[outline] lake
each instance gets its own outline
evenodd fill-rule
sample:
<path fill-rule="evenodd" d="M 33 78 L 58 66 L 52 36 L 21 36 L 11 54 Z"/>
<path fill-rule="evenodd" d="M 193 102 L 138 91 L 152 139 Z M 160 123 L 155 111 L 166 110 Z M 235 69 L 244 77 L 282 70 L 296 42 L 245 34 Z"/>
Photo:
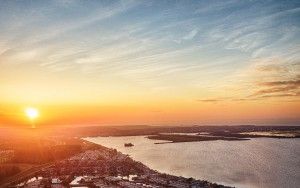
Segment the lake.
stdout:
<path fill-rule="evenodd" d="M 110 148 L 114 148 L 123 153 L 130 155 L 133 159 L 141 162 L 151 168 L 161 172 L 179 176 L 191 177 L 216 183 L 244 188 L 261 187 L 262 188 L 286 187 L 293 188 L 300 187 L 300 138 L 290 139 L 258 138 L 245 141 L 214 141 L 192 142 L 181 143 L 155 144 L 158 140 L 151 140 L 144 137 L 146 136 L 129 136 L 125 137 L 91 137 L 84 139 Z M 124 143 L 133 143 L 134 147 L 124 147 Z"/>

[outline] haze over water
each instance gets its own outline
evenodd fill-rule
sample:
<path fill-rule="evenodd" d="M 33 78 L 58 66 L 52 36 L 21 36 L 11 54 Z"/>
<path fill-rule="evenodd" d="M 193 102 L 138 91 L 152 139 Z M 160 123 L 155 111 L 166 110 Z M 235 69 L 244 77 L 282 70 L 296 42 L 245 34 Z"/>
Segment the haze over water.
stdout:
<path fill-rule="evenodd" d="M 300 139 L 281 139 L 261 138 L 253 139 L 246 141 L 216 141 L 194 142 L 163 144 L 153 144 L 158 141 L 148 139 L 143 136 L 134 136 L 130 137 L 102 137 L 86 138 L 86 140 L 109 147 L 114 148 L 123 153 L 128 154 L 134 159 L 143 163 L 153 169 L 166 173 L 180 176 L 191 177 L 199 179 L 205 179 L 212 182 L 216 182 L 222 184 L 245 188 L 260 187 L 268 188 L 275 187 L 283 187 L 296 188 L 300 183 Z M 123 147 L 126 142 L 134 143 L 134 147 Z"/>

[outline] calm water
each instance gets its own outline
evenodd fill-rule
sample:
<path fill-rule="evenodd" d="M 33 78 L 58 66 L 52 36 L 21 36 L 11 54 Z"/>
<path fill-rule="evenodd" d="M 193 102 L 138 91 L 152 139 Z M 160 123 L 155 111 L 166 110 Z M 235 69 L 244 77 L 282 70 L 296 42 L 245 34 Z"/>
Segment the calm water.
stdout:
<path fill-rule="evenodd" d="M 213 182 L 240 187 L 259 187 L 267 188 L 276 187 L 293 188 L 300 187 L 300 139 L 282 139 L 262 138 L 254 139 L 247 141 L 213 141 L 182 143 L 160 144 L 153 144 L 157 141 L 147 139 L 143 136 L 135 136 L 131 137 L 102 137 L 86 138 L 86 140 L 112 148 L 115 148 L 123 153 L 128 154 L 134 159 L 142 162 L 151 168 L 159 171 L 175 175 L 187 177 L 193 177 L 199 179 L 205 179 Z M 134 143 L 134 147 L 127 148 L 123 147 L 126 142 Z"/>

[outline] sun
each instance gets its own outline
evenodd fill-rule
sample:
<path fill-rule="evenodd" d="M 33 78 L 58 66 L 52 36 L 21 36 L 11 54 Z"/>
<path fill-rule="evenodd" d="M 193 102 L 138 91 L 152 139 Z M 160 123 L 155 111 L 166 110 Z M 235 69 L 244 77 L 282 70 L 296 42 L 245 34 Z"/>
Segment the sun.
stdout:
<path fill-rule="evenodd" d="M 32 120 L 37 118 L 39 116 L 39 112 L 36 108 L 30 107 L 29 107 L 25 109 L 25 112 L 27 116 L 28 117 Z"/>

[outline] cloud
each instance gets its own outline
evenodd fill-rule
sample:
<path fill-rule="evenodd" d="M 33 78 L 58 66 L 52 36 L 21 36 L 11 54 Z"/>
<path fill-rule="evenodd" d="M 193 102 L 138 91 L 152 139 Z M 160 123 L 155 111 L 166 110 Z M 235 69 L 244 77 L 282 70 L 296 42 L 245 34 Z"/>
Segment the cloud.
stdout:
<path fill-rule="evenodd" d="M 272 97 L 289 97 L 298 96 L 299 92 L 300 83 L 300 79 L 296 80 L 292 80 L 276 81 L 258 83 L 258 87 L 259 86 L 263 88 L 259 90 L 250 96 L 251 97 L 263 97 L 267 98 Z M 273 95 L 268 95 L 270 94 L 275 94 Z"/>
<path fill-rule="evenodd" d="M 195 101 L 200 102 L 219 102 L 224 100 L 218 99 L 199 99 Z"/>
<path fill-rule="evenodd" d="M 237 4 L 238 1 L 234 0 L 231 0 L 227 1 L 215 1 L 215 2 L 211 4 L 207 4 L 204 0 L 205 3 L 204 4 L 199 6 L 200 7 L 195 10 L 195 14 L 205 14 L 210 12 L 221 11 L 228 8 L 232 7 L 232 6 Z"/>
<path fill-rule="evenodd" d="M 190 31 L 187 35 L 182 38 L 185 40 L 190 40 L 194 38 L 197 34 L 198 33 L 197 29 L 193 29 L 195 30 Z"/>
<path fill-rule="evenodd" d="M 210 102 L 254 100 L 255 97 L 274 94 L 284 96 L 286 90 L 292 94 L 297 90 L 298 86 L 291 82 L 294 75 L 300 69 L 290 65 L 299 59 L 299 24 L 296 19 L 299 8 L 291 9 L 292 5 L 284 6 L 279 2 L 265 3 L 232 1 L 208 3 L 204 2 L 196 2 L 184 4 L 171 3 L 166 6 L 154 3 L 146 3 L 142 1 L 118 1 L 110 3 L 92 2 L 83 4 L 79 1 L 66 0 L 55 2 L 55 6 L 46 4 L 29 6 L 26 12 L 31 11 L 30 15 L 2 6 L 9 12 L 0 12 L 0 19 L 4 25 L 0 30 L 0 79 L 9 73 L 5 68 L 14 68 L 18 64 L 47 71 L 58 72 L 66 72 L 66 75 L 76 75 L 79 80 L 88 74 L 97 82 L 114 80 L 119 87 L 125 83 L 133 86 L 138 85 L 142 87 L 145 92 L 155 88 L 169 88 L 176 87 L 180 91 L 198 91 L 209 85 L 214 94 L 225 86 L 234 87 L 236 82 L 243 88 L 236 91 L 226 90 L 226 96 L 232 94 L 232 98 L 217 98 L 199 99 L 198 102 Z M 250 81 L 243 78 L 250 75 L 240 70 L 253 64 L 253 56 L 263 59 L 276 57 L 268 62 L 264 61 L 257 66 L 251 67 L 253 79 L 262 80 L 252 88 L 248 87 Z M 282 59 L 286 57 L 289 62 L 272 62 L 275 58 Z M 246 98 L 249 94 L 254 93 L 253 98 Z M 273 80 L 283 80 L 279 82 L 266 82 Z M 5 16 L 18 19 L 4 19 Z M 106 91 L 110 88 L 100 88 Z M 287 27 L 288 22 L 292 27 Z"/>
<path fill-rule="evenodd" d="M 292 86 L 277 87 L 273 87 L 266 89 L 264 89 L 260 90 L 253 95 L 251 96 L 256 96 L 266 94 L 274 93 L 285 92 L 294 90 L 298 88 L 298 86 L 290 85 Z"/>
<path fill-rule="evenodd" d="M 266 98 L 281 97 L 296 97 L 300 96 L 300 93 L 298 92 L 294 93 L 289 93 L 281 94 L 269 95 L 265 95 L 260 98 Z"/>
<path fill-rule="evenodd" d="M 265 65 L 259 66 L 255 69 L 262 72 L 288 72 L 288 68 L 283 66 L 278 65 L 274 65 L 274 64 L 272 65 Z"/>
<path fill-rule="evenodd" d="M 300 85 L 300 79 L 296 80 L 282 81 L 280 81 L 267 82 L 259 83 L 259 85 L 264 86 L 279 86 L 290 87 L 294 87 L 298 88 Z"/>
<path fill-rule="evenodd" d="M 226 97 L 228 98 L 224 98 L 208 99 L 199 99 L 195 101 L 200 102 L 210 103 L 225 102 L 229 102 L 234 101 L 232 102 L 237 102 L 252 101 L 261 100 L 261 98 L 252 98 L 248 97 L 242 98 Z"/>
<path fill-rule="evenodd" d="M 250 101 L 261 100 L 258 98 L 238 98 L 234 99 L 231 99 L 231 101 Z"/>

